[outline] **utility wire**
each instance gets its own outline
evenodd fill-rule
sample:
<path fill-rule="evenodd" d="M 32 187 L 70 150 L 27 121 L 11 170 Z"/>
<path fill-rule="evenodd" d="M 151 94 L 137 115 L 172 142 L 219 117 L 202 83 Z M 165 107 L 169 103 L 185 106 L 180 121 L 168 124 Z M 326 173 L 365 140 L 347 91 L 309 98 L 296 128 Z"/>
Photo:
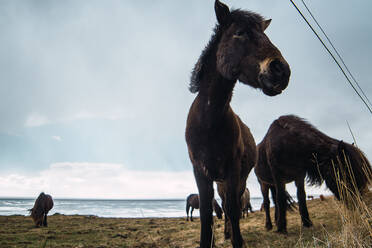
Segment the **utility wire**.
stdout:
<path fill-rule="evenodd" d="M 357 146 L 356 140 L 351 128 L 348 121 L 346 120 L 347 125 L 350 132 L 354 141 L 355 146 Z"/>
<path fill-rule="evenodd" d="M 301 0 L 303 4 L 314 21 L 322 32 L 324 36 L 325 36 L 329 43 L 330 44 L 345 68 L 363 95 L 368 102 L 371 107 L 372 105 L 372 103 L 371 102 L 353 75 L 346 64 L 342 58 L 340 54 L 336 48 L 333 44 L 333 43 L 325 32 L 321 25 L 319 24 L 317 20 L 312 13 L 308 7 L 304 0 Z"/>
<path fill-rule="evenodd" d="M 311 25 L 306 18 L 299 9 L 295 3 L 291 0 L 290 1 L 295 8 L 311 29 L 321 43 L 327 51 L 331 56 L 335 62 L 338 66 L 350 85 L 356 93 L 366 106 L 371 114 L 372 114 L 372 110 L 371 108 L 363 98 L 352 83 L 351 81 L 343 69 L 340 64 L 332 53 Z"/>

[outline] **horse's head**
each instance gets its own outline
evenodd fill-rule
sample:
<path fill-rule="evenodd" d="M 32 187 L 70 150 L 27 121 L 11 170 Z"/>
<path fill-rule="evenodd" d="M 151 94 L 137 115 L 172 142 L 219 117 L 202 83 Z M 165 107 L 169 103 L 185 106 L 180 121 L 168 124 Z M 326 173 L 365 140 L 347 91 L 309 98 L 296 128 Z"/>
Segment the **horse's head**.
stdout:
<path fill-rule="evenodd" d="M 34 206 L 33 208 L 29 209 L 30 214 L 36 226 L 40 226 L 42 223 L 43 219 L 43 215 L 42 211 L 39 206 Z"/>
<path fill-rule="evenodd" d="M 259 15 L 255 13 L 247 11 L 237 10 L 230 11 L 226 5 L 216 0 L 215 3 L 215 10 L 220 32 L 222 32 L 221 38 L 217 48 L 216 61 L 217 69 L 222 76 L 231 80 L 238 80 L 255 88 L 261 88 L 266 95 L 273 96 L 281 93 L 288 85 L 290 74 L 290 69 L 288 64 L 279 51 L 271 42 L 264 32 L 272 20 L 265 20 Z"/>

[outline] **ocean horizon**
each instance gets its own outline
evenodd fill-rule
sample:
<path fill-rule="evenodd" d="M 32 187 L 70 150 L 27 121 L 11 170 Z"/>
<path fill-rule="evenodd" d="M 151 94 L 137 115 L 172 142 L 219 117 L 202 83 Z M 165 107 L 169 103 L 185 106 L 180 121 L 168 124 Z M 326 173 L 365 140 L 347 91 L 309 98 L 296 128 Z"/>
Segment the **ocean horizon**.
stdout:
<path fill-rule="evenodd" d="M 48 215 L 58 214 L 71 215 L 92 215 L 100 217 L 129 218 L 145 218 L 168 217 L 186 217 L 186 199 L 94 199 L 62 198 L 54 198 L 54 206 Z M 28 209 L 32 208 L 36 198 L 18 197 L 0 197 L 0 215 L 4 216 L 17 215 L 29 215 Z M 259 210 L 262 202 L 262 197 L 251 197 L 251 204 L 254 211 Z M 193 216 L 198 217 L 199 215 L 199 210 L 194 209 Z M 220 199 L 217 199 L 218 203 L 221 203 Z"/>

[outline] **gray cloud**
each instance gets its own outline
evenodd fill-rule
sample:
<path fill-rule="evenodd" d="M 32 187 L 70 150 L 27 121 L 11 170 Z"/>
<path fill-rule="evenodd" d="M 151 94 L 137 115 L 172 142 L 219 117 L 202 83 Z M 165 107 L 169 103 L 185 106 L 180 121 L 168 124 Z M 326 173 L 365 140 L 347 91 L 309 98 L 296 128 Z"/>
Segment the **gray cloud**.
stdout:
<path fill-rule="evenodd" d="M 16 134 L 21 145 L 7 151 L 6 166 L 30 162 L 33 166 L 63 161 L 68 158 L 72 161 L 85 161 L 90 158 L 95 161 L 124 162 L 131 168 L 160 168 L 166 170 L 191 169 L 184 140 L 184 129 L 188 109 L 194 97 L 187 89 L 191 70 L 199 55 L 209 39 L 215 22 L 213 1 L 180 1 L 0 1 L 0 25 L 2 32 L 0 39 L 0 112 L 1 116 L 0 131 L 8 141 Z M 333 137 L 351 141 L 346 124 L 347 119 L 356 133 L 359 146 L 372 158 L 370 116 L 360 101 L 354 94 L 333 62 L 289 3 L 281 1 L 228 1 L 231 6 L 254 10 L 273 20 L 267 32 L 272 41 L 277 45 L 291 66 L 292 72 L 290 85 L 282 95 L 272 98 L 265 96 L 259 91 L 240 84 L 235 89 L 232 104 L 234 109 L 250 127 L 257 143 L 261 140 L 271 122 L 280 115 L 292 113 L 307 119 L 321 130 Z M 372 87 L 369 81 L 372 34 L 367 30 L 372 30 L 372 23 L 368 21 L 371 3 L 362 0 L 354 1 L 351 9 L 349 1 L 308 2 L 310 6 L 339 48 L 350 67 L 354 71 L 362 86 L 371 97 Z M 36 115 L 44 117 L 48 124 L 37 128 L 27 126 L 27 120 Z M 51 135 L 63 137 L 57 148 L 49 145 Z M 23 162 L 16 159 L 17 149 L 25 149 Z M 41 156 L 32 164 L 31 158 Z"/>

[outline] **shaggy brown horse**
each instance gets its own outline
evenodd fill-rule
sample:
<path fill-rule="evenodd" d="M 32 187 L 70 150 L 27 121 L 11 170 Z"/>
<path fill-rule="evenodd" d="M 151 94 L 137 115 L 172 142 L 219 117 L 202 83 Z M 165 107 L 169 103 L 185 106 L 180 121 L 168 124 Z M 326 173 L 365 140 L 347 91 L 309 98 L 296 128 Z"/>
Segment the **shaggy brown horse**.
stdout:
<path fill-rule="evenodd" d="M 286 201 L 285 184 L 294 181 L 297 188 L 297 196 L 302 222 L 306 228 L 312 225 L 309 216 L 306 204 L 306 195 L 304 187 L 304 180 L 307 176 L 307 182 L 312 185 L 320 185 L 325 181 L 327 188 L 330 189 L 337 199 L 343 198 L 338 188 L 340 185 L 352 193 L 362 193 L 368 184 L 368 179 L 372 174 L 371 166 L 364 154 L 355 146 L 330 137 L 321 132 L 304 120 L 296 116 L 290 115 L 282 116 L 273 122 L 263 140 L 258 146 L 258 160 L 255 168 L 255 172 L 260 182 L 270 185 L 275 185 L 276 193 L 276 203 L 278 215 L 276 219 L 277 223 L 278 232 L 286 233 Z"/>
<path fill-rule="evenodd" d="M 199 198 L 198 194 L 191 194 L 187 197 L 186 201 L 186 205 L 187 221 L 189 220 L 189 211 L 191 206 L 190 218 L 190 221 L 194 221 L 193 220 L 192 214 L 194 209 L 199 209 Z M 214 210 L 216 214 L 218 219 L 222 219 L 222 214 L 223 212 L 217 201 L 214 198 L 213 200 L 213 210 Z"/>
<path fill-rule="evenodd" d="M 227 6 L 216 0 L 215 5 L 215 11 L 218 22 L 210 41 L 202 53 L 192 72 L 190 87 L 192 93 L 198 93 L 189 111 L 185 136 L 191 162 L 192 162 L 200 199 L 200 211 L 201 223 L 200 244 L 202 248 L 211 247 L 214 242 L 212 238 L 212 228 L 213 224 L 212 211 L 212 204 L 214 196 L 213 181 L 217 183 L 218 192 L 222 200 L 222 205 L 225 215 L 225 238 L 231 238 L 233 247 L 243 247 L 244 243 L 240 232 L 239 221 L 241 214 L 241 207 L 240 198 L 245 189 L 247 176 L 253 167 L 256 159 L 256 146 L 249 129 L 232 110 L 230 103 L 234 86 L 238 80 L 247 85 L 262 89 L 266 95 L 273 96 L 281 93 L 288 85 L 290 73 L 289 66 L 282 56 L 280 52 L 270 41 L 264 32 L 269 25 L 271 20 L 265 20 L 259 15 L 255 13 L 238 9 L 230 11 Z"/>
<path fill-rule="evenodd" d="M 250 193 L 248 189 L 249 188 L 246 188 L 242 196 L 241 195 L 241 199 L 242 217 L 244 218 L 248 216 L 248 211 L 252 211 L 250 212 L 253 213 L 252 207 L 250 201 Z"/>
<path fill-rule="evenodd" d="M 33 219 L 35 223 L 36 227 L 43 226 L 47 226 L 47 216 L 48 212 L 52 209 L 54 204 L 51 196 L 42 192 L 38 197 L 35 202 L 33 208 L 29 210 Z"/>

